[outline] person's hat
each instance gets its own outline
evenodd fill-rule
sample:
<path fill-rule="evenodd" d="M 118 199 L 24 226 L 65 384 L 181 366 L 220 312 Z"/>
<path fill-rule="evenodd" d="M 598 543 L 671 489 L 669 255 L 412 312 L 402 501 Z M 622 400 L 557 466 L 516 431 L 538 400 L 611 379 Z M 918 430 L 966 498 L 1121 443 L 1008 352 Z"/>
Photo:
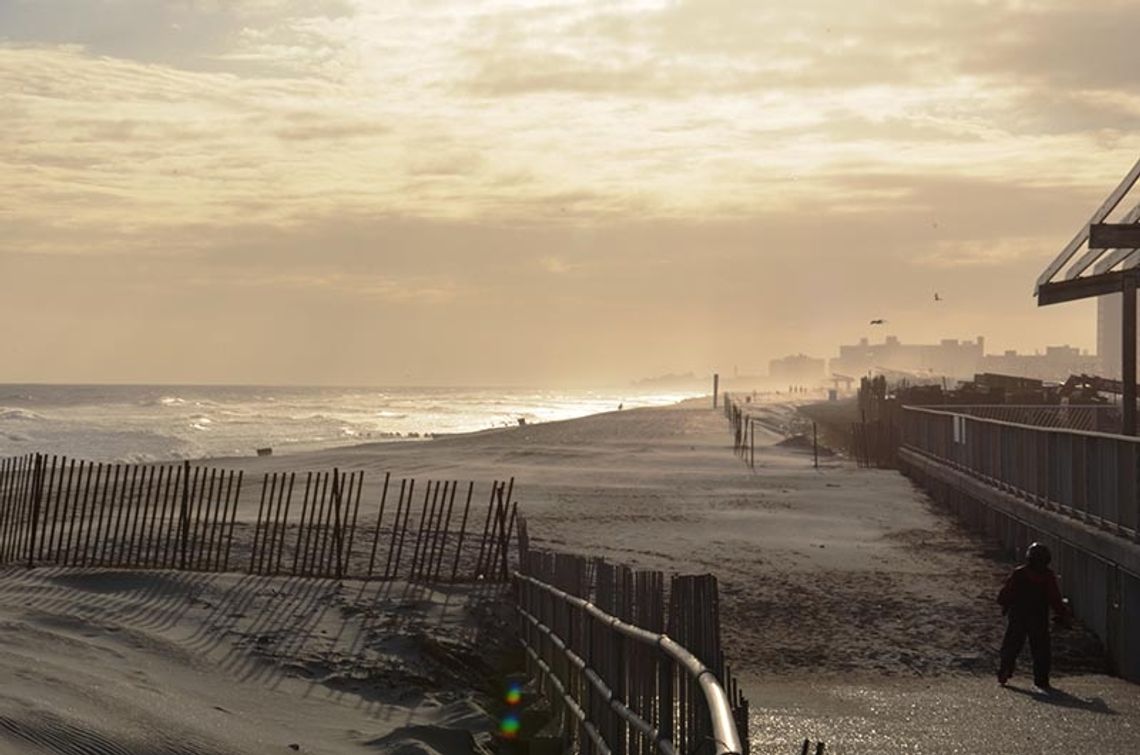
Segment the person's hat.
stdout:
<path fill-rule="evenodd" d="M 1030 565 L 1040 567 L 1047 567 L 1051 561 L 1051 550 L 1045 545 L 1038 542 L 1033 542 L 1027 549 L 1025 558 Z"/>

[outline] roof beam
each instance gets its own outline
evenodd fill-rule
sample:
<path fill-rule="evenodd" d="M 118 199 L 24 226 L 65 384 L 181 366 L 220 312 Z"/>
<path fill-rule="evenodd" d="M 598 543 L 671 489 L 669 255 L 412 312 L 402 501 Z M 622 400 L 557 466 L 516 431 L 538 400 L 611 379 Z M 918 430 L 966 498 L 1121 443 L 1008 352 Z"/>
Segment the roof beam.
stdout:
<path fill-rule="evenodd" d="M 1038 306 L 1043 306 L 1111 294 L 1118 293 L 1122 290 L 1124 271 L 1115 271 L 1091 277 L 1084 277 L 1039 285 L 1037 294 Z"/>
<path fill-rule="evenodd" d="M 1094 272 L 1099 274 L 1108 271 L 1135 250 L 1130 249 L 1113 251 L 1106 254 L 1106 250 L 1091 248 L 1067 270 L 1065 278 L 1073 279 L 1079 276 L 1095 263 Z M 1140 204 L 1136 204 L 1125 216 L 1121 221 L 1125 223 L 1134 223 L 1140 221 Z M 1107 264 L 1109 260 L 1113 260 L 1111 264 Z"/>
<path fill-rule="evenodd" d="M 1140 248 L 1140 225 L 1133 223 L 1096 223 L 1089 226 L 1089 249 L 1133 249 Z"/>
<path fill-rule="evenodd" d="M 1111 213 L 1140 177 L 1140 161 L 1139 159 L 1121 182 L 1106 199 L 1090 219 L 1088 224 L 1084 225 L 1054 260 L 1046 267 L 1037 280 L 1037 285 L 1039 289 L 1049 282 L 1064 266 L 1070 262 L 1080 246 L 1089 239 L 1089 225 L 1101 223 Z"/>

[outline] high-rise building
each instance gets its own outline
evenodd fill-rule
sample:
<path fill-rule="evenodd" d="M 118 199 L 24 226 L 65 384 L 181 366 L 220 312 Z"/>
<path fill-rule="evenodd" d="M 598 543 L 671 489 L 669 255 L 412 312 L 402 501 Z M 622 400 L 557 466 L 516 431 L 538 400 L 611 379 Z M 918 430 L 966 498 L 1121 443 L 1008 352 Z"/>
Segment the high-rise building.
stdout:
<path fill-rule="evenodd" d="M 1117 293 L 1097 297 L 1097 353 L 1099 364 L 1099 372 L 1102 377 L 1117 379 L 1121 378 L 1122 352 L 1122 295 Z M 1140 344 L 1140 328 L 1138 328 L 1138 344 Z"/>

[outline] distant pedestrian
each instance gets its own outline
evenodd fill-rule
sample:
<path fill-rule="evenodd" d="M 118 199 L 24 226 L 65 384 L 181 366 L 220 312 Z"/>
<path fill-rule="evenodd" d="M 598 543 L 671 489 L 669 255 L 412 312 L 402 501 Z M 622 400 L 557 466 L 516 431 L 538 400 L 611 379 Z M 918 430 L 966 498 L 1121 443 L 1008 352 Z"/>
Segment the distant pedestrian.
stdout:
<path fill-rule="evenodd" d="M 1057 623 L 1068 623 L 1069 611 L 1061 595 L 1056 574 L 1049 568 L 1051 553 L 1045 545 L 1034 542 L 1026 551 L 1025 564 L 1016 568 L 1008 578 L 999 593 L 997 600 L 1008 620 L 1002 645 L 998 679 L 1000 684 L 1005 685 L 1013 673 L 1017 658 L 1028 637 L 1030 647 L 1035 686 L 1046 691 L 1050 689 L 1051 645 L 1049 622 L 1049 608 L 1053 610 Z"/>

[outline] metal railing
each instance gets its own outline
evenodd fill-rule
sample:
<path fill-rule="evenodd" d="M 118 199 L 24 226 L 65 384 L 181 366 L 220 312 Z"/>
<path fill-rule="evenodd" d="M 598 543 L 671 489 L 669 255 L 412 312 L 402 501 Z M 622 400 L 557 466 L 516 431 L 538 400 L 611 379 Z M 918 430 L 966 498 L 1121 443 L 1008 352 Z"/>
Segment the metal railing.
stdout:
<path fill-rule="evenodd" d="M 1017 424 L 1084 431 L 1108 433 L 1118 433 L 1121 428 L 1121 407 L 1111 405 L 1031 405 L 983 404 L 979 405 L 951 405 L 922 407 L 938 411 L 944 411 Z"/>
<path fill-rule="evenodd" d="M 525 520 L 519 518 L 519 570 L 514 574 L 520 635 L 532 677 L 538 678 L 558 717 L 566 748 L 586 754 L 649 755 L 653 753 L 708 753 L 714 755 L 746 755 L 748 751 L 748 703 L 732 675 L 720 647 L 718 587 L 713 575 L 673 576 L 666 597 L 665 576 L 661 571 L 641 571 L 576 554 L 530 551 Z"/>
<path fill-rule="evenodd" d="M 529 656 L 581 728 L 580 751 L 588 753 L 639 753 L 654 750 L 666 754 L 698 752 L 703 741 L 715 755 L 737 755 L 744 753 L 728 695 L 713 672 L 666 634 L 652 632 L 620 620 L 587 601 L 527 575 L 516 573 L 523 641 Z M 635 688 L 639 682 L 652 685 L 656 699 L 655 711 L 639 712 L 624 699 L 630 696 L 644 698 Z M 691 684 L 700 694 L 699 698 L 683 688 Z M 594 660 L 603 660 L 608 669 L 596 669 Z M 704 708 L 708 722 L 700 721 L 700 707 Z"/>
<path fill-rule="evenodd" d="M 1084 431 L 1036 426 L 970 416 L 951 408 L 904 407 L 901 414 L 901 445 L 975 477 L 1037 505 L 1060 512 L 1127 538 L 1138 539 L 1140 512 L 1137 496 L 1140 467 L 1140 438 Z"/>

